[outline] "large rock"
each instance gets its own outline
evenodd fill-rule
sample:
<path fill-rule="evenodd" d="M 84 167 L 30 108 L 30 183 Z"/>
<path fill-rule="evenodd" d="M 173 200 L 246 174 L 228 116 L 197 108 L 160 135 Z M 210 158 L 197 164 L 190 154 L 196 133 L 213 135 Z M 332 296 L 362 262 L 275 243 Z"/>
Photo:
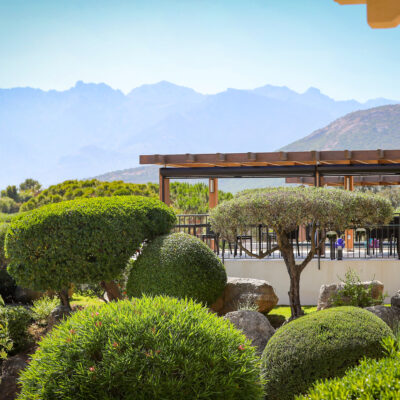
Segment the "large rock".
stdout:
<path fill-rule="evenodd" d="M 344 283 L 342 282 L 338 284 L 330 284 L 321 286 L 319 296 L 317 310 L 322 310 L 328 308 L 332 306 L 332 297 L 340 290 L 344 289 Z M 371 285 L 372 290 L 371 291 L 372 298 L 376 300 L 380 300 L 383 294 L 384 286 L 381 282 L 374 280 L 373 281 L 363 282 L 359 283 L 368 289 Z M 344 299 L 345 304 L 347 299 Z"/>
<path fill-rule="evenodd" d="M 377 316 L 385 322 L 393 331 L 397 331 L 398 326 L 400 321 L 400 309 L 395 307 L 389 307 L 382 305 L 378 305 L 376 306 L 366 307 L 365 309 L 371 312 Z"/>
<path fill-rule="evenodd" d="M 391 306 L 395 308 L 399 308 L 400 310 L 400 291 L 397 291 L 391 298 Z"/>
<path fill-rule="evenodd" d="M 243 306 L 256 309 L 259 312 L 267 313 L 275 307 L 279 299 L 275 292 L 275 290 L 269 282 L 262 280 L 246 278 L 229 277 L 224 291 L 221 297 L 212 305 L 211 309 L 221 315 L 225 315 L 226 313 L 239 310 Z"/>
<path fill-rule="evenodd" d="M 57 324 L 62 320 L 70 316 L 70 311 L 67 306 L 59 305 L 58 306 L 54 308 L 51 312 L 49 316 L 48 322 L 51 327 Z"/>
<path fill-rule="evenodd" d="M 44 293 L 25 288 L 23 288 L 19 286 L 17 286 L 14 293 L 13 297 L 16 303 L 17 302 L 18 303 L 29 304 L 38 299 L 44 296 Z"/>
<path fill-rule="evenodd" d="M 241 330 L 248 339 L 251 340 L 253 346 L 256 347 L 257 354 L 261 355 L 268 341 L 276 331 L 265 316 L 259 312 L 246 310 L 236 311 L 228 313 L 223 317 L 233 323 L 237 328 Z"/>
<path fill-rule="evenodd" d="M 28 356 L 24 354 L 22 355 L 17 355 L 9 358 L 3 362 L 1 370 L 0 383 L 0 400 L 14 400 L 17 396 L 18 390 L 17 381 L 20 371 L 24 369 L 27 365 Z"/>

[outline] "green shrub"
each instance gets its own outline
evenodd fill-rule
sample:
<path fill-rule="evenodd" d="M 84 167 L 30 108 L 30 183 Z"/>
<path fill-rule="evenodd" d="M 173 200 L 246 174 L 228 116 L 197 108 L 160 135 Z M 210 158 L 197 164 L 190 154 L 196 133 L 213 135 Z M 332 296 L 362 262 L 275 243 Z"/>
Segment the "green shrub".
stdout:
<path fill-rule="evenodd" d="M 334 307 L 346 305 L 365 308 L 364 307 L 374 306 L 382 303 L 384 299 L 384 295 L 380 296 L 378 299 L 374 299 L 372 295 L 372 284 L 367 288 L 363 285 L 361 280 L 357 273 L 353 270 L 349 269 L 345 274 L 345 278 L 340 280 L 344 283 L 343 288 L 338 290 L 332 297 L 332 304 Z"/>
<path fill-rule="evenodd" d="M 6 238 L 6 253 L 9 259 L 8 271 L 16 280 L 19 285 L 37 290 L 45 290 L 49 289 L 60 290 L 68 287 L 70 283 L 97 283 L 101 281 L 110 281 L 121 273 L 130 258 L 145 239 L 151 239 L 170 230 L 176 220 L 172 210 L 158 200 L 135 196 L 117 196 L 119 197 L 83 199 L 73 200 L 44 206 L 12 220 Z"/>
<path fill-rule="evenodd" d="M 30 343 L 29 337 L 27 329 L 32 318 L 31 312 L 27 309 L 21 306 L 0 306 L 0 323 L 3 327 L 7 326 L 8 334 L 10 340 L 12 341 L 13 345 L 11 354 L 15 354 L 22 350 L 24 350 Z"/>
<path fill-rule="evenodd" d="M 318 400 L 325 399 L 329 400 L 344 399 L 368 399 L 395 400 L 400 398 L 400 354 L 397 346 L 394 345 L 393 339 L 387 338 L 384 343 L 392 351 L 388 357 L 378 360 L 365 359 L 356 367 L 347 371 L 344 377 L 324 381 L 316 383 L 307 395 L 297 397 L 297 399 L 308 400 Z"/>
<path fill-rule="evenodd" d="M 127 399 L 143 400 L 158 399 L 169 400 L 208 399 L 251 400 L 264 398 L 260 373 L 260 362 L 248 340 L 230 323 L 216 316 L 200 305 L 190 300 L 160 297 L 144 297 L 139 299 L 109 303 L 97 308 L 89 308 L 75 313 L 43 339 L 28 368 L 21 373 L 22 388 L 19 400 L 41 399 L 45 400 Z"/>
<path fill-rule="evenodd" d="M 51 313 L 59 304 L 59 299 L 55 297 L 51 298 L 47 296 L 44 296 L 34 301 L 31 309 L 34 318 L 38 323 L 43 325 L 47 324 L 48 319 Z"/>
<path fill-rule="evenodd" d="M 224 289 L 227 278 L 225 269 L 222 263 L 209 247 L 196 237 L 183 233 L 174 233 L 157 238 L 144 248 L 143 252 L 136 261 L 131 261 L 132 268 L 128 279 L 127 288 L 127 296 L 139 297 L 143 294 L 158 295 L 166 295 L 181 298 L 188 297 L 204 303 L 210 305 L 220 296 Z"/>
<path fill-rule="evenodd" d="M 391 330 L 383 321 L 368 311 L 353 307 L 339 307 L 316 312 L 297 319 L 280 328 L 270 340 L 263 353 L 263 368 L 267 378 L 266 390 L 268 399 L 293 399 L 294 395 L 304 393 L 315 381 L 326 378 L 342 376 L 347 368 L 355 366 L 362 357 L 379 358 L 383 356 L 382 338 L 389 336 L 393 337 Z"/>
<path fill-rule="evenodd" d="M 6 269 L 6 260 L 4 247 L 4 243 L 6 232 L 9 224 L 0 224 L 0 295 L 5 301 L 10 302 L 15 291 L 16 285 L 14 280 L 8 273 Z"/>

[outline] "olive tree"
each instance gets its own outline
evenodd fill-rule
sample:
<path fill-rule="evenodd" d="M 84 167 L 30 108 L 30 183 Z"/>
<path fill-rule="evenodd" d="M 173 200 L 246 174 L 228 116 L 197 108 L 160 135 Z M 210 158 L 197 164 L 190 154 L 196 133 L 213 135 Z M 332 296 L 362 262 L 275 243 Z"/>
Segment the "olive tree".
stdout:
<path fill-rule="evenodd" d="M 271 188 L 245 191 L 240 193 L 233 199 L 217 206 L 211 213 L 211 224 L 213 231 L 219 234 L 221 238 L 233 242 L 252 227 L 262 224 L 274 229 L 277 240 L 277 246 L 269 251 L 257 256 L 264 257 L 276 250 L 280 250 L 288 271 L 290 279 L 290 288 L 289 295 L 292 319 L 303 314 L 300 301 L 300 274 L 321 248 L 325 241 L 325 232 L 332 230 L 344 230 L 355 226 L 380 224 L 389 222 L 393 214 L 393 210 L 389 201 L 379 196 L 357 192 L 353 192 L 337 189 L 294 187 L 289 188 Z M 308 253 L 304 259 L 296 262 L 291 237 L 293 231 L 304 225 L 310 226 L 311 245 Z M 253 255 L 248 250 L 243 248 L 242 244 L 239 240 L 239 244 L 247 254 Z"/>

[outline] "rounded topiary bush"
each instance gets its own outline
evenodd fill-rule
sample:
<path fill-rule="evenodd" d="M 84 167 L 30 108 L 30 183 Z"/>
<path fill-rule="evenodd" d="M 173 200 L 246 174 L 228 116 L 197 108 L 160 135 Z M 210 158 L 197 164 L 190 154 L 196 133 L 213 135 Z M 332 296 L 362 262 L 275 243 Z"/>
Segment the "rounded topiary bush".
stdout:
<path fill-rule="evenodd" d="M 6 237 L 6 253 L 9 263 L 8 269 L 19 285 L 37 290 L 55 289 L 60 290 L 68 287 L 70 283 L 95 283 L 112 280 L 125 268 L 128 261 L 145 239 L 152 239 L 158 235 L 167 233 L 172 227 L 176 218 L 174 212 L 159 200 L 136 196 L 117 196 L 119 197 L 80 199 L 47 205 L 16 218 L 11 222 Z"/>
<path fill-rule="evenodd" d="M 344 377 L 331 379 L 319 382 L 314 385 L 307 395 L 299 396 L 298 399 L 306 400 L 337 399 L 366 399 L 395 400 L 400 398 L 400 357 L 398 355 L 394 357 L 388 357 L 378 360 L 364 359 L 358 366 L 348 370 Z"/>
<path fill-rule="evenodd" d="M 74 314 L 67 320 L 63 322 L 42 340 L 27 369 L 22 372 L 21 378 L 22 388 L 19 400 L 38 399 L 49 400 L 126 399 L 145 400 L 156 399 L 173 400 L 204 399 L 241 399 L 251 400 L 263 398 L 263 389 L 260 377 L 260 361 L 249 341 L 228 322 L 216 316 L 192 300 L 181 300 L 165 297 L 144 297 L 130 301 L 122 301 L 106 304 L 97 308 L 88 308 Z"/>
<path fill-rule="evenodd" d="M 128 296 L 139 297 L 143 294 L 158 295 L 166 295 L 181 298 L 188 297 L 204 303 L 210 305 L 220 296 L 224 289 L 227 279 L 225 268 L 220 260 L 208 246 L 196 237 L 183 233 L 171 233 L 157 238 L 145 248 L 136 261 L 130 261 L 132 266 L 127 285 Z"/>
<path fill-rule="evenodd" d="M 12 297 L 15 291 L 16 287 L 14 279 L 8 274 L 6 267 L 6 261 L 4 245 L 5 238 L 6 232 L 8 228 L 8 224 L 0 224 L 0 296 L 2 296 L 3 300 L 7 302 L 12 302 Z"/>
<path fill-rule="evenodd" d="M 303 393 L 316 381 L 321 379 L 342 376 L 347 368 L 356 365 L 362 357 L 377 358 L 383 357 L 382 339 L 389 336 L 393 337 L 391 330 L 382 320 L 366 310 L 354 307 L 339 307 L 316 312 L 297 319 L 280 328 L 270 340 L 265 348 L 262 356 L 263 368 L 267 382 L 266 387 L 267 398 L 278 400 L 293 399 L 294 395 Z"/>

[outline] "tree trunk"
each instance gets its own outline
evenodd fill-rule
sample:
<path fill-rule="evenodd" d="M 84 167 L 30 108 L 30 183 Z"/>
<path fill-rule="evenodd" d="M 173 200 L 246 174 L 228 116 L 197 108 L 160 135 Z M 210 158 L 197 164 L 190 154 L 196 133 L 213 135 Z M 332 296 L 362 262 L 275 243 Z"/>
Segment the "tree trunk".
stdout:
<path fill-rule="evenodd" d="M 100 284 L 102 288 L 106 291 L 109 302 L 110 301 L 122 300 L 122 296 L 118 287 L 114 281 L 108 281 L 110 282 L 102 281 Z"/>
<path fill-rule="evenodd" d="M 291 310 L 291 319 L 295 319 L 305 314 L 301 307 L 300 298 L 300 272 L 298 271 L 293 271 L 293 274 L 290 274 L 290 286 L 289 295 Z"/>
<path fill-rule="evenodd" d="M 58 294 L 62 305 L 68 308 L 69 311 L 71 311 L 71 308 L 69 300 L 68 289 L 62 289 Z"/>
<path fill-rule="evenodd" d="M 294 250 L 289 238 L 288 234 L 282 232 L 277 233 L 277 238 L 281 253 L 286 265 L 289 274 L 290 280 L 290 288 L 289 292 L 288 292 L 291 310 L 291 316 L 290 321 L 301 316 L 305 314 L 304 313 L 301 307 L 300 298 L 300 280 L 301 268 L 296 264 L 293 250 Z"/>

